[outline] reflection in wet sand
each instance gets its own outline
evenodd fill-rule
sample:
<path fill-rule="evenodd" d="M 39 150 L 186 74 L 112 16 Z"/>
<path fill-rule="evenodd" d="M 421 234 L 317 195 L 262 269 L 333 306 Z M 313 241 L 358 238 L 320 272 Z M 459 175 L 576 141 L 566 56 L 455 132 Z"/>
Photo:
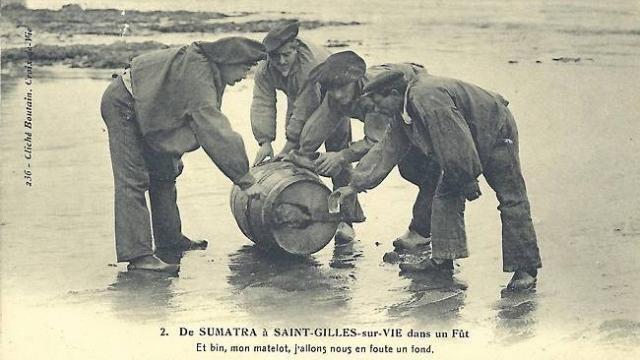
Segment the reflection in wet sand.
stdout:
<path fill-rule="evenodd" d="M 107 295 L 107 299 L 110 301 L 113 313 L 117 316 L 123 319 L 150 320 L 165 319 L 171 311 L 171 300 L 174 294 L 171 290 L 172 282 L 176 277 L 162 273 L 147 271 L 128 271 L 126 272 L 119 272 L 115 282 L 108 287 L 110 291 Z"/>
<path fill-rule="evenodd" d="M 387 307 L 388 315 L 392 318 L 401 319 L 410 319 L 418 324 L 430 324 L 434 322 L 438 322 L 447 324 L 452 323 L 458 318 L 460 309 L 464 306 L 466 284 L 450 274 L 426 272 L 405 272 L 401 271 L 400 276 L 410 280 L 410 284 L 399 291 L 408 294 L 408 298 Z M 431 251 L 430 246 L 422 246 L 417 248 L 394 251 L 385 254 L 385 262 L 394 263 L 398 262 L 415 264 L 430 257 Z"/>
<path fill-rule="evenodd" d="M 613 319 L 602 322 L 598 327 L 598 331 L 600 335 L 600 342 L 604 344 L 617 345 L 622 345 L 631 348 L 640 346 L 640 322 L 626 319 Z"/>
<path fill-rule="evenodd" d="M 329 264 L 330 267 L 337 269 L 344 269 L 355 268 L 357 263 L 358 259 L 362 257 L 363 255 L 362 249 L 358 246 L 356 246 L 357 242 L 350 242 L 343 244 L 336 244 L 333 252 L 333 256 Z"/>
<path fill-rule="evenodd" d="M 402 276 L 411 280 L 411 283 L 403 290 L 408 293 L 409 298 L 388 307 L 388 315 L 393 318 L 412 318 L 416 323 L 431 324 L 435 322 L 443 323 L 447 324 L 452 323 L 458 318 L 460 309 L 464 307 L 465 297 L 466 284 L 447 274 L 431 273 L 403 273 Z"/>
<path fill-rule="evenodd" d="M 173 282 L 178 278 L 174 275 L 165 273 L 150 271 L 137 270 L 133 271 L 118 272 L 115 282 L 109 285 L 106 295 L 111 303 L 113 313 L 124 319 L 149 320 L 166 319 L 173 310 L 172 299 L 175 294 L 173 290 Z M 179 264 L 183 254 L 176 251 L 160 251 L 156 254 L 164 261 L 173 264 Z"/>
<path fill-rule="evenodd" d="M 304 322 L 310 319 L 329 322 L 347 310 L 352 297 L 352 285 L 356 279 L 356 264 L 362 253 L 358 246 L 352 243 L 335 247 L 330 269 L 324 266 L 311 256 L 285 256 L 281 254 L 268 253 L 255 246 L 244 246 L 230 256 L 229 265 L 231 273 L 228 277 L 228 282 L 233 288 L 236 295 L 237 304 L 252 315 L 265 318 L 270 321 L 291 323 L 292 322 Z"/>
<path fill-rule="evenodd" d="M 538 299 L 535 291 L 523 292 L 519 292 L 507 291 L 506 289 L 502 291 L 502 299 L 497 302 L 496 307 L 498 311 L 496 317 L 496 334 L 499 342 L 512 343 L 524 340 L 532 337 L 536 335 L 536 311 L 538 307 Z"/>

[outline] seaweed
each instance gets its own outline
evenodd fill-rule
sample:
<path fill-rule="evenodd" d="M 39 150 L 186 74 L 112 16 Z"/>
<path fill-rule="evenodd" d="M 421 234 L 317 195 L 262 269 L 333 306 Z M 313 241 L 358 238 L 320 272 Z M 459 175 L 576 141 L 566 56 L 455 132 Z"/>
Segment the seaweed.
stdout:
<path fill-rule="evenodd" d="M 55 45 L 36 45 L 28 51 L 26 48 L 15 48 L 3 50 L 2 55 L 2 64 L 4 68 L 8 64 L 21 64 L 29 60 L 35 65 L 51 65 L 55 63 L 61 63 L 74 68 L 118 68 L 123 67 L 129 63 L 130 59 L 142 53 L 153 50 L 167 48 L 167 45 L 154 41 L 150 41 L 135 43 L 131 43 L 121 41 L 106 45 L 69 45 L 65 46 Z"/>

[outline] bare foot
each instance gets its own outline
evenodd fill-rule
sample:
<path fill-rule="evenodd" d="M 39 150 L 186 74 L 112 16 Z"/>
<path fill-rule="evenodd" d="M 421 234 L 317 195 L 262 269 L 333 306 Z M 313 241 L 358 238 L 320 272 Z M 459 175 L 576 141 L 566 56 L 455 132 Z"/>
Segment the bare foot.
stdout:
<path fill-rule="evenodd" d="M 202 250 L 206 249 L 208 245 L 208 241 L 203 239 L 193 240 L 183 235 L 177 243 L 173 244 L 169 244 L 165 245 L 163 244 L 158 247 L 158 249 L 167 250 L 187 251 L 190 250 Z"/>
<path fill-rule="evenodd" d="M 521 270 L 517 270 L 507 285 L 507 289 L 513 291 L 517 291 L 530 290 L 535 288 L 537 280 L 537 271 L 532 271 L 533 273 L 527 271 Z"/>
<path fill-rule="evenodd" d="M 424 237 L 416 232 L 411 230 L 407 230 L 404 234 L 399 237 L 394 241 L 393 240 L 393 245 L 396 250 L 412 250 L 430 244 L 430 238 Z"/>
<path fill-rule="evenodd" d="M 178 272 L 180 267 L 179 265 L 171 264 L 166 263 L 154 255 L 147 255 L 145 256 L 139 257 L 130 261 L 128 267 L 128 271 L 138 270 L 155 271 L 159 272 L 176 273 Z"/>

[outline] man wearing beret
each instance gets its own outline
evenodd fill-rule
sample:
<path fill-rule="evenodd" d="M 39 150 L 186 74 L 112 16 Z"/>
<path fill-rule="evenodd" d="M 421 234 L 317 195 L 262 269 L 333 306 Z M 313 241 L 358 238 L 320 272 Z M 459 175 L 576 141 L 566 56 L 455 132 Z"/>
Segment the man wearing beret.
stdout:
<path fill-rule="evenodd" d="M 381 116 L 374 111 L 374 105 L 369 98 L 360 97 L 364 85 L 375 75 L 391 71 L 401 71 L 407 79 L 414 79 L 428 72 L 421 65 L 410 63 L 386 64 L 374 66 L 367 69 L 364 60 L 351 50 L 334 54 L 312 71 L 308 85 L 319 84 L 323 95 L 322 104 L 307 118 L 294 116 L 287 129 L 288 138 L 299 138 L 300 148 L 288 158 L 304 163 L 304 157 L 315 157 L 314 153 L 337 126 L 350 117 L 364 122 L 364 138 L 354 142 L 344 149 L 332 150 L 328 149 L 326 153 L 320 153 L 314 164 L 305 165 L 328 177 L 343 172 L 347 178 L 351 163 L 359 160 L 381 139 L 388 125 L 387 117 Z M 414 146 L 399 164 L 400 175 L 420 188 L 413 209 L 413 217 L 408 230 L 393 242 L 398 251 L 428 244 L 431 231 L 430 222 L 433 193 L 440 173 L 440 167 L 436 162 L 428 159 Z M 359 213 L 357 203 L 346 207 L 346 213 Z"/>
<path fill-rule="evenodd" d="M 515 121 L 504 98 L 474 85 L 453 79 L 428 75 L 407 81 L 401 72 L 386 72 L 372 80 L 363 91 L 371 97 L 379 112 L 390 117 L 392 122 L 383 139 L 365 155 L 354 170 L 349 186 L 339 189 L 332 195 L 341 202 L 358 192 L 373 188 L 382 182 L 396 164 L 402 160 L 411 145 L 418 147 L 426 157 L 434 157 L 443 171 L 435 192 L 431 222 L 432 228 L 432 256 L 418 264 L 402 264 L 401 269 L 408 271 L 452 271 L 454 259 L 468 257 L 464 219 L 465 200 L 473 201 L 480 196 L 477 177 L 482 173 L 497 195 L 502 224 L 503 271 L 515 273 L 506 288 L 514 290 L 533 289 L 541 262 L 518 154 L 518 135 Z"/>
<path fill-rule="evenodd" d="M 290 130 L 303 122 L 319 107 L 321 94 L 318 87 L 305 88 L 311 70 L 329 56 L 329 51 L 298 38 L 299 22 L 295 21 L 273 29 L 265 36 L 263 43 L 268 54 L 267 60 L 257 66 L 251 111 L 251 122 L 254 135 L 260 147 L 253 164 L 259 164 L 267 158 L 274 157 L 272 143 L 276 137 L 276 90 L 284 92 L 287 97 L 287 110 L 285 118 L 286 144 L 277 157 L 282 157 L 291 150 L 299 147 L 299 133 L 301 129 L 294 131 Z M 351 140 L 351 127 L 348 119 L 343 119 L 329 135 L 323 138 L 323 142 L 328 150 L 335 151 L 346 148 Z M 353 228 L 349 222 L 339 223 L 336 239 L 343 242 L 351 241 L 354 236 Z M 348 181 L 342 173 L 332 177 L 335 188 L 346 185 Z"/>
<path fill-rule="evenodd" d="M 351 125 L 348 113 L 345 109 L 350 106 L 355 94 L 360 91 L 366 66 L 363 59 L 351 51 L 346 51 L 330 55 L 325 61 L 319 64 L 311 70 L 300 96 L 306 96 L 310 93 L 315 95 L 317 100 L 315 106 L 298 106 L 300 99 L 296 101 L 292 115 L 286 127 L 287 144 L 280 154 L 287 160 L 314 171 L 316 170 L 313 160 L 318 157 L 317 151 L 324 142 L 326 151 L 336 152 L 348 148 L 351 138 Z M 361 222 L 365 220 L 363 211 L 356 197 L 343 207 L 342 215 L 345 222 L 340 224 L 335 237 L 337 242 L 350 242 L 356 237 L 351 222 Z M 318 172 L 322 175 L 331 177 L 335 189 L 349 184 L 350 165 L 337 168 L 333 171 Z"/>
<path fill-rule="evenodd" d="M 232 129 L 229 121 L 220 110 L 224 90 L 227 85 L 231 86 L 244 78 L 252 65 L 267 57 L 263 45 L 258 42 L 242 37 L 227 37 L 214 42 L 195 42 L 190 45 L 160 50 L 137 56 L 122 76 L 116 76 L 104 93 L 101 104 L 101 113 L 107 127 L 114 180 L 115 198 L 115 232 L 117 261 L 129 263 L 128 269 L 176 272 L 179 266 L 165 263 L 154 254 L 153 243 L 157 249 L 189 250 L 207 247 L 207 241 L 192 241 L 182 234 L 180 217 L 177 205 L 175 181 L 182 171 L 181 155 L 202 147 L 217 167 L 234 183 L 242 188 L 251 197 L 260 196 L 264 191 L 248 172 L 249 166 L 242 138 Z M 146 206 L 145 191 L 149 191 L 151 214 Z"/>

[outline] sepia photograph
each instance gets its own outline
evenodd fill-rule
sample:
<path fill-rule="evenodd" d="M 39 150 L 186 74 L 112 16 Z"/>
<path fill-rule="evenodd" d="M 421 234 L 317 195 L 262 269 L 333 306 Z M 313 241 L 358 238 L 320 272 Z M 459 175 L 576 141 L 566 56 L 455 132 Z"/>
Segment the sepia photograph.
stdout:
<path fill-rule="evenodd" d="M 635 0 L 397 0 L 234 0 L 1 0 L 0 157 L 0 359 L 619 359 L 640 357 L 640 3 Z"/>

